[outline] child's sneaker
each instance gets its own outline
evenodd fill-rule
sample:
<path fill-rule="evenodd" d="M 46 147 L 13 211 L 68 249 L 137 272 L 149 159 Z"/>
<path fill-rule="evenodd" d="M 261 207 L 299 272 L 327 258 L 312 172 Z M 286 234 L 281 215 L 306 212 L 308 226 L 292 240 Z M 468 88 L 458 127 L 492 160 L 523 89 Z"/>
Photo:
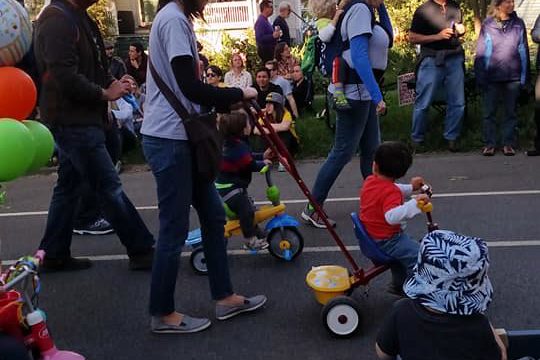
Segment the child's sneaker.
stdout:
<path fill-rule="evenodd" d="M 310 204 L 308 204 L 304 209 L 301 214 L 302 219 L 304 220 L 309 224 L 317 228 L 324 229 L 326 228 L 326 225 L 323 220 Z M 327 218 L 328 221 L 332 227 L 336 227 L 336 223 L 333 219 Z"/>
<path fill-rule="evenodd" d="M 336 90 L 333 96 L 334 105 L 337 111 L 338 110 L 349 110 L 352 108 L 351 107 L 343 91 L 337 90 Z"/>
<path fill-rule="evenodd" d="M 244 244 L 243 247 L 245 250 L 254 251 L 258 251 L 266 249 L 270 246 L 269 245 L 268 243 L 264 238 L 260 239 L 256 237 L 253 237 Z"/>

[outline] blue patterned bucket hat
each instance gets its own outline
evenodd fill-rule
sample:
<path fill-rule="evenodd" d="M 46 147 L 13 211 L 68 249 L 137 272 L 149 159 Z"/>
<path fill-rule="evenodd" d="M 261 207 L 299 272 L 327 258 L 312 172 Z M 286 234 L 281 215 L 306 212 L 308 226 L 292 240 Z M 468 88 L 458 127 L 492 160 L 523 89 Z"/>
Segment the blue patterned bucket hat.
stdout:
<path fill-rule="evenodd" d="M 492 298 L 493 290 L 491 283 L 487 275 L 489 260 L 487 244 L 480 238 L 465 236 L 449 231 L 438 230 L 430 233 L 423 238 L 420 248 L 417 263 L 413 270 L 413 274 L 407 281 L 404 287 L 405 293 L 411 298 L 420 300 L 421 304 L 444 313 L 460 315 L 468 315 L 485 312 Z"/>

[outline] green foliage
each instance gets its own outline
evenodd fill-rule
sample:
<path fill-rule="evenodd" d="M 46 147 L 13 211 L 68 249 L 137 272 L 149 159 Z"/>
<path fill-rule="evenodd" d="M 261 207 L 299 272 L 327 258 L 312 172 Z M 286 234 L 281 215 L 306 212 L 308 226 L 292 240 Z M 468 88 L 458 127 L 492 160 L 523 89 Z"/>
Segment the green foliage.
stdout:
<path fill-rule="evenodd" d="M 115 35 L 115 23 L 114 16 L 108 11 L 107 6 L 107 0 L 100 0 L 88 9 L 88 12 L 90 15 L 96 22 L 101 32 L 104 37 L 110 37 Z"/>
<path fill-rule="evenodd" d="M 257 67 L 262 65 L 257 54 L 255 39 L 255 35 L 253 29 L 249 29 L 245 31 L 245 36 L 242 38 L 234 38 L 225 32 L 223 33 L 221 43 L 221 48 L 219 51 L 206 44 L 203 43 L 205 55 L 209 58 L 210 64 L 218 66 L 225 74 L 230 68 L 230 61 L 233 53 L 243 53 L 246 57 L 246 70 L 253 73 Z"/>

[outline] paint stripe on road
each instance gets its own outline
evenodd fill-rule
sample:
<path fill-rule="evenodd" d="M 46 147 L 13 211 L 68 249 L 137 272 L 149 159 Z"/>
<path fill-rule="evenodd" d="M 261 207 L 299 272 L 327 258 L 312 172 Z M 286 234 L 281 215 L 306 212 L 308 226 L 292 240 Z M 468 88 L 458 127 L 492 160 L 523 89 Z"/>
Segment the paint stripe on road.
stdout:
<path fill-rule="evenodd" d="M 490 248 L 524 247 L 533 247 L 540 246 L 540 240 L 518 240 L 514 241 L 508 240 L 503 241 L 488 241 L 487 243 Z M 303 249 L 303 253 L 310 253 L 341 252 L 340 248 L 337 246 L 323 246 L 319 247 L 306 247 Z M 128 260 L 128 255 L 110 255 L 88 256 L 88 258 L 93 261 L 113 261 Z M 228 255 L 233 256 L 239 256 L 252 255 L 249 251 L 243 250 L 228 250 Z M 353 246 L 346 246 L 347 250 L 352 251 L 360 251 L 359 246 Z M 14 264 L 15 260 L 7 260 L 2 262 L 2 265 L 9 266 Z M 183 252 L 181 256 L 184 257 L 189 257 L 192 252 Z M 269 251 L 265 250 L 260 252 L 262 254 L 268 254 Z"/>
<path fill-rule="evenodd" d="M 521 190 L 517 191 L 501 191 L 479 192 L 444 193 L 436 194 L 433 195 L 434 198 L 458 198 L 465 197 L 488 196 L 506 196 L 529 195 L 540 195 L 540 190 Z M 5 217 L 14 217 L 37 216 L 47 215 L 48 211 L 34 211 L 32 212 L 22 212 L 0 213 L 0 218 Z M 327 202 L 347 202 L 358 201 L 360 197 L 344 197 L 342 198 L 330 198 L 325 201 Z M 288 200 L 282 200 L 282 203 L 287 204 L 302 204 L 306 203 L 307 199 L 290 199 Z M 157 206 L 140 206 L 135 208 L 138 210 L 157 210 Z M 270 204 L 270 201 L 258 201 L 254 204 L 261 205 Z"/>

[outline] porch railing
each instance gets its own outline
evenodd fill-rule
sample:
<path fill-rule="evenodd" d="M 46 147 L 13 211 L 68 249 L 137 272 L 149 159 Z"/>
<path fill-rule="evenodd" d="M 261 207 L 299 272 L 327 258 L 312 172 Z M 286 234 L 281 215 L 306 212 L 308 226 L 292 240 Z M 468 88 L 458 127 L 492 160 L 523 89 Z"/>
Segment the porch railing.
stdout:
<path fill-rule="evenodd" d="M 205 9 L 204 16 L 207 23 L 203 26 L 210 30 L 244 29 L 253 26 L 254 20 L 253 9 L 251 5 L 251 1 L 229 1 L 225 2 L 212 2 L 208 3 Z"/>

